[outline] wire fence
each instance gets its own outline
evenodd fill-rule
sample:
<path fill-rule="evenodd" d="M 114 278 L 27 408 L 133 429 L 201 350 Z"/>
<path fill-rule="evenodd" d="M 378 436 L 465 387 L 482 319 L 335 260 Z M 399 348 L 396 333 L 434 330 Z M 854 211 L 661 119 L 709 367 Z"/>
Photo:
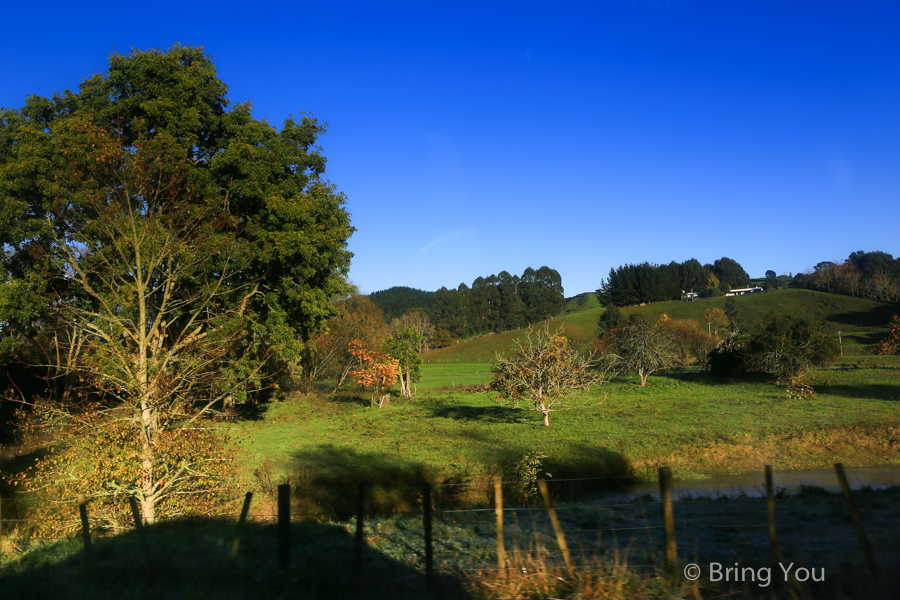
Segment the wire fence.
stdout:
<path fill-rule="evenodd" d="M 627 478 L 567 479 L 540 481 L 500 481 L 392 486 L 362 485 L 355 489 L 278 486 L 276 493 L 222 497 L 223 513 L 201 518 L 157 517 L 149 528 L 134 504 L 134 521 L 126 531 L 104 531 L 91 516 L 91 502 L 71 500 L 69 516 L 48 517 L 66 525 L 71 535 L 44 538 L 31 532 L 47 519 L 30 516 L 27 497 L 0 499 L 0 561 L 11 560 L 30 543 L 78 542 L 89 556 L 92 543 L 136 533 L 143 552 L 154 553 L 154 544 L 167 528 L 176 527 L 178 536 L 190 536 L 210 526 L 229 539 L 221 554 L 231 560 L 242 560 L 241 543 L 252 544 L 254 561 L 266 559 L 285 569 L 293 556 L 311 549 L 351 561 L 356 571 L 367 558 L 364 551 L 375 551 L 424 572 L 429 578 L 436 568 L 467 573 L 534 569 L 537 564 L 575 571 L 594 569 L 598 558 L 624 557 L 621 566 L 630 570 L 673 569 L 684 563 L 743 561 L 762 565 L 779 560 L 811 565 L 852 561 L 876 572 L 880 563 L 900 560 L 900 519 L 896 509 L 900 494 L 884 489 L 900 485 L 900 466 L 844 469 L 837 464 L 834 470 L 802 471 L 771 471 L 699 481 L 672 481 L 662 468 L 659 481 L 636 483 Z M 318 491 L 355 497 L 355 511 L 347 519 L 336 519 L 334 510 L 310 510 L 303 500 Z M 454 506 L 450 501 L 463 489 L 483 497 L 481 506 Z M 390 506 L 385 497 L 396 499 L 399 491 L 406 502 Z M 335 542 L 323 547 L 317 540 L 331 534 Z"/>

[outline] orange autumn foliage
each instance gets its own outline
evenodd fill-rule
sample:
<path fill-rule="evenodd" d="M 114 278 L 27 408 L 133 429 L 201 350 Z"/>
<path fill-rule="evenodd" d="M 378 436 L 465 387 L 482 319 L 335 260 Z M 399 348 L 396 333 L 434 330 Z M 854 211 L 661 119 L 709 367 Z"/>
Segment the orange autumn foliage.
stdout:
<path fill-rule="evenodd" d="M 379 387 L 392 385 L 399 375 L 399 361 L 379 351 L 366 348 L 360 340 L 352 340 L 349 345 L 349 352 L 360 364 L 360 368 L 350 373 L 357 383 L 365 387 Z"/>

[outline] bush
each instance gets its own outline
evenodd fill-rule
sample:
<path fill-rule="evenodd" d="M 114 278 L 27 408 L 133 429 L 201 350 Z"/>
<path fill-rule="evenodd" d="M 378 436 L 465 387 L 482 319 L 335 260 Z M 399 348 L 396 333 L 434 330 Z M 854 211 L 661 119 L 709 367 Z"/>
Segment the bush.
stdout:
<path fill-rule="evenodd" d="M 838 348 L 834 337 L 822 326 L 797 317 L 773 314 L 766 317 L 761 325 L 748 340 L 746 351 L 750 366 L 757 370 L 772 373 L 779 379 L 793 379 L 811 368 L 827 364 L 837 356 Z"/>
<path fill-rule="evenodd" d="M 736 375 L 753 371 L 771 373 L 779 380 L 793 380 L 811 368 L 827 364 L 837 356 L 838 348 L 833 336 L 822 326 L 800 318 L 784 315 L 769 314 L 748 336 L 734 336 L 719 346 L 709 356 L 709 367 L 712 373 L 719 375 Z"/>
<path fill-rule="evenodd" d="M 713 350 L 709 353 L 707 361 L 707 366 L 712 374 L 719 376 L 733 376 L 745 374 L 748 370 L 748 362 L 745 351 L 746 340 L 746 336 L 732 336 L 721 343 Z"/>
<path fill-rule="evenodd" d="M 894 315 L 891 320 L 889 333 L 886 339 L 879 343 L 877 349 L 878 354 L 887 355 L 900 355 L 900 316 Z"/>

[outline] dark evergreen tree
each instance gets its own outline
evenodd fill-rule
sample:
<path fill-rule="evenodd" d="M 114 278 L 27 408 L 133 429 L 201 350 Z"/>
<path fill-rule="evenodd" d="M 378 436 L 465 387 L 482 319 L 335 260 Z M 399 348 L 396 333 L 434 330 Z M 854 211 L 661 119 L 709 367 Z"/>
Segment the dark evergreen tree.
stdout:
<path fill-rule="evenodd" d="M 669 300 L 680 296 L 680 286 L 679 269 L 674 268 L 670 265 L 660 266 L 645 262 L 637 265 L 633 264 L 624 265 L 616 269 L 611 269 L 608 279 L 602 281 L 601 286 L 596 292 L 599 300 L 606 306 L 626 306 L 644 303 Z"/>
<path fill-rule="evenodd" d="M 401 316 L 414 309 L 422 309 L 429 313 L 436 293 L 403 286 L 395 286 L 390 288 L 369 294 L 370 300 L 382 310 L 386 321 L 390 321 Z"/>
<path fill-rule="evenodd" d="M 620 327 L 624 323 L 624 318 L 618 308 L 614 305 L 605 309 L 599 318 L 598 323 L 597 338 L 601 337 L 606 333 Z"/>
<path fill-rule="evenodd" d="M 729 289 L 749 287 L 750 283 L 750 277 L 740 264 L 734 260 L 727 257 L 723 257 L 716 260 L 712 265 L 708 265 L 711 272 L 723 283 L 728 283 Z M 724 293 L 729 290 L 723 290 Z"/>
<path fill-rule="evenodd" d="M 681 290 L 687 292 L 692 291 L 701 293 L 705 288 L 709 278 L 709 272 L 696 258 L 692 258 L 680 265 L 679 271 L 680 277 L 679 285 Z"/>

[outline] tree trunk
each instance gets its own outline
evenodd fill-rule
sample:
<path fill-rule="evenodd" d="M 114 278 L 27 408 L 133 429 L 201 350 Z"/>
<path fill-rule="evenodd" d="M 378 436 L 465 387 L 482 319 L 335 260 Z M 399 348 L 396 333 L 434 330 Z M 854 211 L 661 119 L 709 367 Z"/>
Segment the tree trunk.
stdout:
<path fill-rule="evenodd" d="M 406 381 L 405 385 L 406 391 L 406 396 L 410 398 L 412 397 L 410 372 L 408 369 L 405 375 Z"/>
<path fill-rule="evenodd" d="M 542 411 L 544 419 L 544 426 L 549 427 L 550 427 L 549 416 L 549 411 L 545 410 L 546 411 Z"/>
<path fill-rule="evenodd" d="M 155 504 L 156 500 L 154 470 L 154 447 L 158 424 L 155 412 L 145 401 L 142 402 L 140 419 L 141 423 L 141 448 L 141 468 L 142 474 L 140 485 L 142 495 L 141 506 L 142 518 L 146 524 L 153 524 L 155 517 Z"/>
<path fill-rule="evenodd" d="M 649 373 L 646 374 L 642 372 L 639 372 L 640 383 L 640 387 L 646 387 L 646 382 L 649 375 Z"/>

